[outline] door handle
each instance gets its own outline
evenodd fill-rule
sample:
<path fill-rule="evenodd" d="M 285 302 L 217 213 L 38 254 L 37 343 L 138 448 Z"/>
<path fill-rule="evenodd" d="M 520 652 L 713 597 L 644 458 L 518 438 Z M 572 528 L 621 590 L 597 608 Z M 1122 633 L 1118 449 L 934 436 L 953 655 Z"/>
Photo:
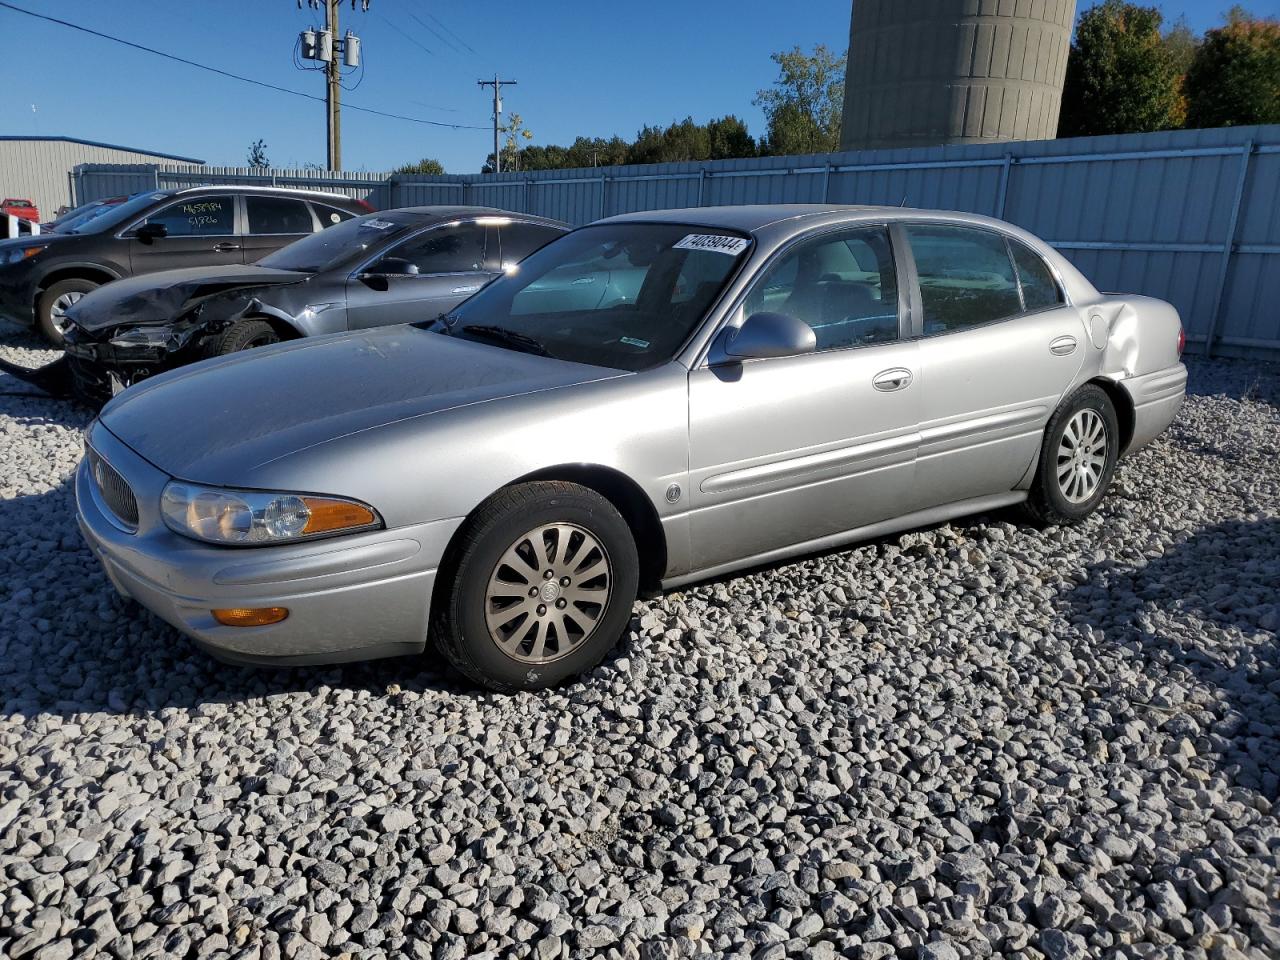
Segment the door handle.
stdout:
<path fill-rule="evenodd" d="M 893 368 L 881 372 L 874 377 L 872 382 L 875 389 L 882 392 L 891 392 L 903 389 L 913 381 L 913 374 L 905 368 Z"/>
<path fill-rule="evenodd" d="M 1077 338 L 1068 335 L 1058 337 L 1051 341 L 1049 348 L 1051 354 L 1058 356 L 1067 356 L 1075 352 L 1077 345 Z"/>
<path fill-rule="evenodd" d="M 230 252 L 241 249 L 239 244 L 227 242 L 220 242 L 214 245 L 213 251 L 223 253 Z"/>

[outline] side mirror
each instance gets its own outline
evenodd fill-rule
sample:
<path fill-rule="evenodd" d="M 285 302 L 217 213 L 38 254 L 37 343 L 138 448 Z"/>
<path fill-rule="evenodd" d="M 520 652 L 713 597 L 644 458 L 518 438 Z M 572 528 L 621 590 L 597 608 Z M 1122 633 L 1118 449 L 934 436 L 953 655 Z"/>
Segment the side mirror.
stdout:
<path fill-rule="evenodd" d="M 749 316 L 740 327 L 727 329 L 719 336 L 713 361 L 725 362 L 791 356 L 813 352 L 816 348 L 816 336 L 812 328 L 798 319 L 782 313 L 761 312 Z"/>
<path fill-rule="evenodd" d="M 405 275 L 414 276 L 419 275 L 420 271 L 418 265 L 406 259 L 394 257 L 385 257 L 373 264 L 368 272 L 373 274 L 385 276 L 398 276 Z"/>
<path fill-rule="evenodd" d="M 145 243 L 150 243 L 157 239 L 168 237 L 168 232 L 166 224 L 155 222 L 150 222 L 142 225 L 135 230 L 134 235 L 137 239 Z"/>

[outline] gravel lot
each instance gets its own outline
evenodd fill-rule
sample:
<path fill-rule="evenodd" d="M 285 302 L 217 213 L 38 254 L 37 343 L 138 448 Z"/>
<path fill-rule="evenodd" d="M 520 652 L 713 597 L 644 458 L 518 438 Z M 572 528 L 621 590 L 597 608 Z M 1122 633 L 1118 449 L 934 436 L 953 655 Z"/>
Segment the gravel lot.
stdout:
<path fill-rule="evenodd" d="M 705 585 L 642 604 L 620 653 L 579 684 L 552 693 L 499 697 L 474 692 L 428 660 L 266 673 L 217 665 L 160 622 L 117 599 L 79 538 L 69 485 L 87 415 L 62 403 L 7 395 L 22 386 L 0 376 L 0 865 L 0 955 L 17 958 L 121 957 L 789 957 L 1127 956 L 1280 957 L 1280 939 L 1280 367 L 1224 361 L 1192 364 L 1193 396 L 1167 437 L 1123 464 L 1105 509 L 1081 528 L 1036 530 L 1009 514 L 964 521 Z"/>

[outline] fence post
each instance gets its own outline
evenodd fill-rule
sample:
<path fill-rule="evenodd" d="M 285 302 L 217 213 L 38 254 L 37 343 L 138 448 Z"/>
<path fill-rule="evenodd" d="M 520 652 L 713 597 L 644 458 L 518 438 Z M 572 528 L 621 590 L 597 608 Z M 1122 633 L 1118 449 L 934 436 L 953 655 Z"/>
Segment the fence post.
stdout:
<path fill-rule="evenodd" d="M 1004 219 L 1010 175 L 1013 160 L 1011 152 L 1005 152 L 1000 176 L 995 216 L 999 219 Z"/>
<path fill-rule="evenodd" d="M 1212 357 L 1219 326 L 1232 259 L 1235 252 L 1237 227 L 1254 147 L 1254 139 L 1249 139 L 1242 145 L 1240 166 L 1233 203 L 1226 234 L 1210 320 L 1205 342 L 1205 357 Z"/>
<path fill-rule="evenodd" d="M 698 185 L 696 206 L 700 207 L 704 205 L 704 200 L 705 186 L 708 176 L 705 166 L 700 168 Z"/>
<path fill-rule="evenodd" d="M 158 165 L 152 165 L 151 168 L 153 179 L 154 189 L 158 191 L 160 188 L 160 173 Z"/>
<path fill-rule="evenodd" d="M 606 197 L 607 183 L 609 178 L 602 173 L 599 178 L 600 186 L 598 209 L 598 214 L 597 219 L 601 219 L 605 216 L 606 204 Z"/>
<path fill-rule="evenodd" d="M 833 169 L 833 163 L 827 162 L 824 169 L 822 184 L 822 202 L 826 203 L 830 202 L 830 182 Z"/>

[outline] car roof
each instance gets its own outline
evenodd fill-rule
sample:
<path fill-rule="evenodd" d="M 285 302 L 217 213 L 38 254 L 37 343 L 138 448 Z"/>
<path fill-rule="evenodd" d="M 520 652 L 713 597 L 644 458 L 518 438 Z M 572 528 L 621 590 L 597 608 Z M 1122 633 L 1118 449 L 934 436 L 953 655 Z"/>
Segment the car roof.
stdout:
<path fill-rule="evenodd" d="M 440 205 L 418 206 L 390 208 L 379 212 L 383 214 L 410 214 L 426 220 L 451 220 L 484 217 L 509 218 L 513 220 L 537 223 L 569 229 L 569 225 L 561 221 L 537 215 L 484 206 Z"/>
<path fill-rule="evenodd" d="M 356 199 L 341 193 L 302 188 L 262 186 L 241 184 L 215 184 L 156 191 L 169 196 L 179 196 L 195 193 L 242 193 L 260 195 L 274 195 L 307 198 L 321 198 L 327 201 L 339 201 L 354 205 L 358 203 Z"/>
<path fill-rule="evenodd" d="M 978 224 L 999 225 L 1008 229 L 1010 225 L 992 218 L 961 211 L 946 211 L 892 206 L 795 203 L 697 207 L 628 213 L 607 218 L 597 223 L 635 222 L 688 224 L 754 233 L 788 222 L 797 227 L 809 222 L 858 218 L 897 220 L 918 218 L 948 220 Z"/>

